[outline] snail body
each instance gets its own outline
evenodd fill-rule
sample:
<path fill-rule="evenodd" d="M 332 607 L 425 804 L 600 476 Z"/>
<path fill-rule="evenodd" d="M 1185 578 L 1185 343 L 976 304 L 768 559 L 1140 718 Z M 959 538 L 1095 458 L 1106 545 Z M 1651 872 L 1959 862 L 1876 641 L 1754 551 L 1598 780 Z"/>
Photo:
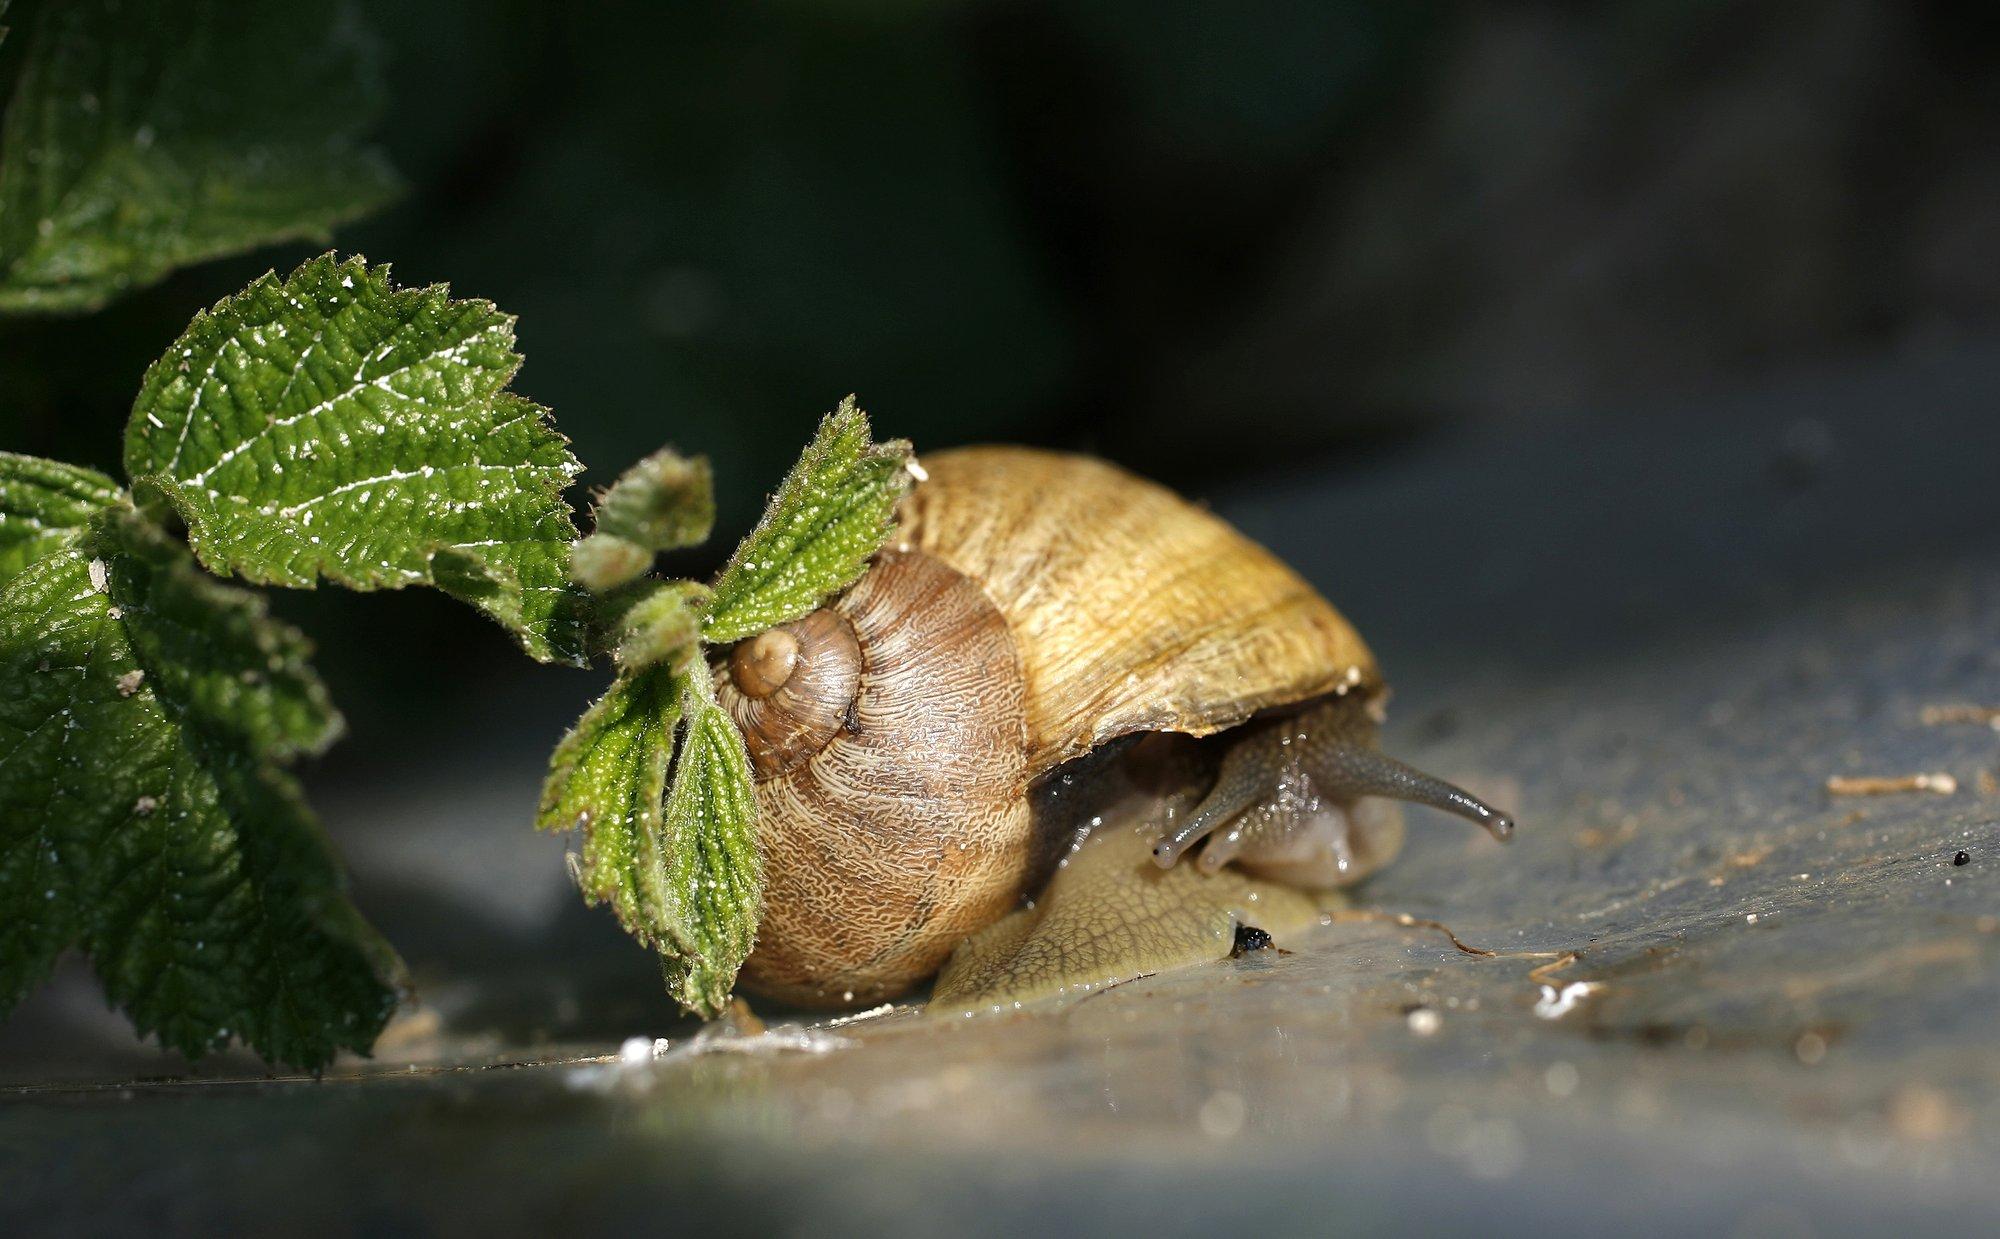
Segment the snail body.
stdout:
<path fill-rule="evenodd" d="M 1018 448 L 979 447 L 931 455 L 888 546 L 853 587 L 810 616 L 739 643 L 716 668 L 717 695 L 744 733 L 755 771 L 766 892 L 758 941 L 742 975 L 749 988 L 809 1006 L 854 1006 L 898 996 L 933 975 L 960 945 L 1006 918 L 1040 887 L 1092 817 L 1057 793 L 1085 766 L 1129 768 L 1128 749 L 1165 774 L 1168 791 L 1148 790 L 1142 831 L 1151 853 L 1117 882 L 1243 875 L 1306 890 L 1347 884 L 1394 856 L 1402 823 L 1381 797 L 1424 800 L 1505 829 L 1507 820 L 1464 794 L 1373 752 L 1384 687 L 1374 659 L 1353 626 L 1288 567 L 1220 519 L 1159 486 L 1091 458 Z M 1193 866 L 1176 862 L 1205 839 Z M 1129 738 L 1187 737 L 1169 744 Z"/>

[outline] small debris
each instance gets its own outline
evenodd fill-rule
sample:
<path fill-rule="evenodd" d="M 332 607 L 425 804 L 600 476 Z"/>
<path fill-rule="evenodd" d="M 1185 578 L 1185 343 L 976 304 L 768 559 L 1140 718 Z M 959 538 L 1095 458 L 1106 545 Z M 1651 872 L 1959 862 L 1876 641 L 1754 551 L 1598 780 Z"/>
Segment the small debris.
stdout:
<path fill-rule="evenodd" d="M 1248 1115 L 1248 1108 L 1244 1098 L 1238 1093 L 1227 1090 L 1216 1090 L 1204 1101 L 1197 1112 L 1197 1121 L 1204 1134 L 1215 1139 L 1228 1139 L 1241 1133 Z"/>
<path fill-rule="evenodd" d="M 1726 859 L 1726 863 L 1730 868 L 1741 869 L 1754 867 L 1768 857 L 1773 849 L 1770 845 L 1759 847 L 1731 854 Z"/>
<path fill-rule="evenodd" d="M 1957 782 L 1953 776 L 1944 772 L 1924 772 L 1900 776 L 1851 777 L 1841 776 L 1829 776 L 1825 786 L 1829 794 L 1837 796 L 1855 796 L 1878 795 L 1925 791 L 1943 795 L 1956 794 Z"/>
<path fill-rule="evenodd" d="M 879 1006 L 858 1012 L 833 1018 L 825 1021 L 825 1027 L 841 1027 L 886 1016 L 894 1012 L 896 1008 L 894 1003 L 884 1003 Z"/>
<path fill-rule="evenodd" d="M 1270 934 L 1260 928 L 1239 922 L 1235 929 L 1234 940 L 1230 954 L 1230 959 L 1240 958 L 1247 953 L 1266 949 L 1272 945 L 1273 940 Z"/>
<path fill-rule="evenodd" d="M 121 697 L 129 698 L 137 692 L 145 677 L 144 670 L 136 669 L 120 675 L 116 681 L 116 687 Z"/>
<path fill-rule="evenodd" d="M 1827 1043 L 1824 1037 L 1816 1032 L 1808 1031 L 1798 1037 L 1793 1046 L 1794 1054 L 1802 1064 L 1809 1066 L 1815 1065 L 1824 1059 L 1827 1051 Z"/>
<path fill-rule="evenodd" d="M 1923 724 L 1929 726 L 1939 726 L 1969 724 L 1986 726 L 2000 732 L 2000 707 L 1965 704 L 1928 705 L 1921 710 L 1920 719 Z"/>
<path fill-rule="evenodd" d="M 1559 989 L 1553 985 L 1545 984 L 1541 986 L 1541 994 L 1533 1008 L 1535 1016 L 1548 1020 L 1558 1019 L 1572 1010 L 1585 998 L 1597 992 L 1602 986 L 1598 982 L 1579 981 L 1566 984 Z"/>
<path fill-rule="evenodd" d="M 852 1040 L 817 1029 L 788 1024 L 766 1028 L 760 1022 L 756 1032 L 745 1032 L 730 1026 L 730 1021 L 724 1020 L 707 1026 L 683 1044 L 671 1047 L 663 1040 L 650 1046 L 652 1056 L 663 1061 L 675 1061 L 716 1054 L 759 1056 L 793 1053 L 817 1055 L 840 1050 L 855 1044 Z"/>

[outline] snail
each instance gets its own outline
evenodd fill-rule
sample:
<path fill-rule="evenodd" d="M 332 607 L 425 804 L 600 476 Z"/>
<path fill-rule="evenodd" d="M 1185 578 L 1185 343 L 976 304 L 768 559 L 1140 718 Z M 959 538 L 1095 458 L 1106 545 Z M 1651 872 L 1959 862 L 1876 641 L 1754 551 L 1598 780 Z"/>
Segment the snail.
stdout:
<path fill-rule="evenodd" d="M 1059 981 L 1132 969 L 1178 924 L 1216 956 L 1229 953 L 1229 930 L 1258 912 L 1299 922 L 1315 893 L 1350 885 L 1394 858 L 1403 834 L 1395 800 L 1427 804 L 1470 819 L 1505 840 L 1513 821 L 1465 792 L 1383 755 L 1373 745 L 1386 690 L 1374 659 L 1354 628 L 1298 574 L 1215 515 L 1160 486 L 1093 458 L 1014 447 L 970 447 L 928 456 L 891 539 L 856 584 L 814 613 L 719 651 L 713 669 L 719 699 L 744 734 L 754 773 L 766 891 L 757 942 L 741 977 L 751 990 L 810 1007 L 861 1006 L 900 996 L 946 968 L 937 988 L 964 999 L 1053 988 Z"/>

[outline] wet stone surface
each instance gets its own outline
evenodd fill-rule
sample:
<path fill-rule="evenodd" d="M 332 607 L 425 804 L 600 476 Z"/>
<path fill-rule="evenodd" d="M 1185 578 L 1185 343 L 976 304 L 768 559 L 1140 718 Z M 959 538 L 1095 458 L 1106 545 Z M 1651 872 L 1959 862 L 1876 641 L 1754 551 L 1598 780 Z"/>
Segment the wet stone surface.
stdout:
<path fill-rule="evenodd" d="M 0 1209 L 68 1226 L 264 1224 L 296 1231 L 735 1223 L 818 1233 L 921 1227 L 1307 1232 L 1460 1226 L 1491 1232 L 1830 1234 L 1908 1224 L 1976 1233 L 2000 1214 L 2000 731 L 1929 707 L 2000 704 L 2000 568 L 1972 539 L 1987 514 L 1949 454 L 1995 459 L 1983 404 L 1922 403 L 1937 466 L 1849 471 L 1804 501 L 1756 455 L 1703 475 L 1715 437 L 1780 442 L 1794 399 L 1781 392 L 1704 440 L 1600 444 L 1736 505 L 1691 502 L 1653 563 L 1597 553 L 1587 511 L 1555 504 L 1515 536 L 1563 537 L 1589 581 L 1459 583 L 1454 630 L 1419 585 L 1383 603 L 1401 562 L 1324 562 L 1331 527 L 1407 519 L 1436 554 L 1485 507 L 1482 495 L 1430 496 L 1397 474 L 1483 455 L 1480 443 L 1447 446 L 1323 502 L 1279 489 L 1225 509 L 1298 561 L 1346 606 L 1341 578 L 1358 582 L 1362 627 L 1389 633 L 1383 653 L 1399 692 L 1385 747 L 1516 812 L 1522 829 L 1507 848 L 1456 821 L 1413 809 L 1408 851 L 1356 900 L 1367 913 L 1210 967 L 1127 983 L 1059 1006 L 940 1021 L 911 1007 L 811 1031 L 777 1012 L 767 1033 L 707 1036 L 619 996 L 648 983 L 645 964 L 593 938 L 587 967 L 506 949 L 551 932 L 532 924 L 494 937 L 486 971 L 427 989 L 430 1005 L 392 1030 L 376 1062 L 343 1064 L 322 1080 L 268 1079 L 239 1059 L 176 1080 L 134 1080 L 183 1068 L 103 1039 L 48 1046 L 79 998 L 45 995 L 0 1058 Z M 1798 545 L 1853 537 L 1873 515 L 1919 499 L 1937 504 L 1935 555 L 1819 562 Z M 1828 777 L 1948 773 L 1956 790 L 1837 797 Z M 1522 451 L 1556 494 L 1587 464 L 1527 435 Z M 1808 402 L 1836 445 L 1872 399 L 1864 383 L 1847 399 Z M 2000 369 L 1975 358 L 1958 364 L 1966 392 L 2000 390 Z M 1781 539 L 1729 538 L 1732 522 L 1791 522 Z M 532 801 L 532 770 L 479 804 Z M 363 892 L 379 842 L 354 845 Z"/>

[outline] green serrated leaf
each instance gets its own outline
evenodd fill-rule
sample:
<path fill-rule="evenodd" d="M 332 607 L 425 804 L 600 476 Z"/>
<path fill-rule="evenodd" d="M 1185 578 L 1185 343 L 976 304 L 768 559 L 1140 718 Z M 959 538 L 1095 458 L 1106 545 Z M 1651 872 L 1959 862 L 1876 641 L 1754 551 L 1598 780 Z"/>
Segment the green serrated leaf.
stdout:
<path fill-rule="evenodd" d="M 851 396 L 821 423 L 818 433 L 771 500 L 761 520 L 740 545 L 718 579 L 703 627 L 707 641 L 729 643 L 803 616 L 856 579 L 893 530 L 896 507 L 911 484 L 909 444 L 902 440 L 873 444 L 867 419 Z"/>
<path fill-rule="evenodd" d="M 346 0 L 296 0 L 283 4 L 233 4 L 223 0 L 68 0 L 46 5 L 12 54 L 23 63 L 0 137 L 0 311 L 71 312 L 93 309 L 123 292 L 155 282 L 177 267 L 284 241 L 326 240 L 333 226 L 374 210 L 398 193 L 399 182 L 380 153 L 361 139 L 384 100 L 371 46 Z"/>
<path fill-rule="evenodd" d="M 753 948 L 761 910 L 762 868 L 757 846 L 752 775 L 742 735 L 716 700 L 706 664 L 698 661 L 680 680 L 683 733 L 664 812 L 663 830 L 667 896 L 685 933 L 685 945 L 662 953 L 662 970 L 670 993 L 687 1009 L 710 1018 L 724 1010 L 741 966 Z"/>
<path fill-rule="evenodd" d="M 675 671 L 661 665 L 619 678 L 558 747 L 545 788 L 538 824 L 544 830 L 582 829 L 584 842 L 574 868 L 578 883 L 590 903 L 610 903 L 628 933 L 660 953 L 668 989 L 684 1007 L 708 1017 L 720 1012 L 754 943 L 762 890 L 749 759 L 739 732 L 715 699 L 706 663 L 694 658 Z"/>
<path fill-rule="evenodd" d="M 139 496 L 164 498 L 187 523 L 194 552 L 209 569 L 263 583 L 307 588 L 323 579 L 361 590 L 441 583 L 509 628 L 536 659 L 583 662 L 582 593 L 569 581 L 568 556 L 576 532 L 561 493 L 580 468 L 541 407 L 503 390 L 520 364 L 511 319 L 483 300 L 451 300 L 445 288 L 394 289 L 387 268 L 326 255 L 309 261 L 283 280 L 268 274 L 200 317 L 146 376 L 125 437 L 125 464 Z"/>
<path fill-rule="evenodd" d="M 536 585 L 525 585 L 515 564 L 521 558 L 520 547 L 513 553 L 486 548 L 447 547 L 435 553 L 430 562 L 435 586 L 455 598 L 482 611 L 516 634 L 531 654 L 546 661 L 582 662 L 589 642 L 590 611 L 587 594 L 564 583 L 559 587 L 549 587 L 543 562 L 524 565 L 536 578 Z M 531 551 L 538 556 L 544 548 L 535 543 Z"/>
<path fill-rule="evenodd" d="M 13 1005 L 67 945 L 88 950 L 111 998 L 128 1011 L 139 1030 L 192 1057 L 237 1039 L 271 1059 L 318 1067 L 342 1047 L 365 1052 L 394 1005 L 395 956 L 344 898 L 339 871 L 316 824 L 278 761 L 322 746 L 340 726 L 317 679 L 303 661 L 304 639 L 266 616 L 260 600 L 202 576 L 182 550 L 116 507 L 61 547 L 32 562 L 0 591 L 0 1011 Z"/>
<path fill-rule="evenodd" d="M 581 830 L 584 840 L 573 873 L 588 902 L 610 904 L 626 932 L 656 950 L 681 941 L 682 931 L 666 901 L 660 823 L 679 712 L 679 696 L 670 669 L 657 668 L 621 678 L 588 710 L 554 752 L 537 819 L 538 828 L 547 831 Z"/>
<path fill-rule="evenodd" d="M 593 533 L 574 548 L 571 567 L 574 579 L 596 593 L 612 590 L 645 574 L 658 553 L 696 545 L 706 540 L 712 529 L 715 511 L 711 468 L 705 457 L 684 457 L 670 448 L 664 448 L 632 466 L 601 497 L 593 513 Z"/>
<path fill-rule="evenodd" d="M 112 479 L 90 470 L 29 456 L 0 452 L 0 587 L 4 585 L 30 563 L 68 543 L 93 515 L 121 499 L 123 492 Z"/>

